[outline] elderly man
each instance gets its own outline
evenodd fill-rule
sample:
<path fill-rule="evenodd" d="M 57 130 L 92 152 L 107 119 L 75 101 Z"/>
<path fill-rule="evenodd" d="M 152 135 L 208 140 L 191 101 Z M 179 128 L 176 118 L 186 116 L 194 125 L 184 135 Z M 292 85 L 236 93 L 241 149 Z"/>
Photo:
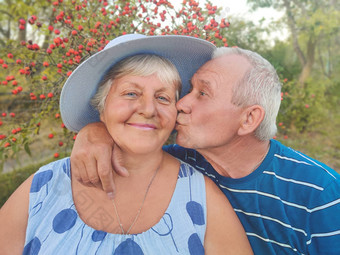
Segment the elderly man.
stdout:
<path fill-rule="evenodd" d="M 280 96 L 281 86 L 277 75 L 270 63 L 254 52 L 236 48 L 220 48 L 215 51 L 213 58 L 201 67 L 192 78 L 192 90 L 177 103 L 178 113 L 176 129 L 178 133 L 176 139 L 177 145 L 171 145 L 163 148 L 174 156 L 194 166 L 215 181 L 228 198 L 244 227 L 255 254 L 340 254 L 340 175 L 325 165 L 272 139 L 276 131 L 276 120 L 281 100 Z M 114 144 L 101 123 L 95 123 L 84 128 L 79 134 L 71 156 L 72 168 L 85 183 L 97 183 L 99 178 L 108 194 L 112 193 L 111 164 L 111 155 Z M 120 159 L 114 159 L 114 165 Z M 91 133 L 96 133 L 94 138 Z"/>

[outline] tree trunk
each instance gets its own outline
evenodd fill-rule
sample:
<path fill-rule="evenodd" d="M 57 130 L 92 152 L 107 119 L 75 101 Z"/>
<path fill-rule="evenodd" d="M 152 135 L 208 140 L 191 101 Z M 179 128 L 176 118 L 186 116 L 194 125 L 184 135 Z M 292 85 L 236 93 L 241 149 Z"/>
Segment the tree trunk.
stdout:
<path fill-rule="evenodd" d="M 42 49 L 46 50 L 49 46 L 49 42 L 52 32 L 50 31 L 49 33 L 45 35 L 44 40 L 42 47 Z M 54 19 L 52 14 L 51 13 L 49 21 L 49 25 L 53 25 L 53 23 Z M 46 11 L 45 7 L 44 10 L 45 11 Z"/>
<path fill-rule="evenodd" d="M 315 61 L 315 53 L 317 41 L 314 37 L 315 36 L 311 36 L 308 41 L 307 48 L 306 62 L 305 63 L 299 76 L 299 84 L 303 85 L 301 86 L 304 87 L 305 85 L 306 79 L 308 78 L 310 74 Z"/>
<path fill-rule="evenodd" d="M 19 42 L 23 41 L 26 41 L 27 23 L 26 25 L 25 23 L 24 29 L 22 30 L 19 29 L 18 34 L 18 40 Z"/>
<path fill-rule="evenodd" d="M 287 0 L 283 0 L 284 6 L 286 10 L 286 13 L 288 21 L 288 26 L 291 32 L 292 38 L 293 48 L 297 55 L 301 65 L 304 66 L 306 63 L 306 59 L 303 52 L 300 47 L 298 40 L 298 32 L 296 26 L 296 22 L 291 9 L 290 2 Z"/>

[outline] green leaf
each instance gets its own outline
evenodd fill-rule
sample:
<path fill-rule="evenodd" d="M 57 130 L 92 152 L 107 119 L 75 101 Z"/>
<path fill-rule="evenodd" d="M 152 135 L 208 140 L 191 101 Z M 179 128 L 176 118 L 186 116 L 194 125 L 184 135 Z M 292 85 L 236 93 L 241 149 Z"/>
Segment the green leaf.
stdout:
<path fill-rule="evenodd" d="M 29 146 L 28 142 L 27 144 L 26 142 L 24 145 L 24 148 L 26 152 L 29 156 L 32 156 Z"/>

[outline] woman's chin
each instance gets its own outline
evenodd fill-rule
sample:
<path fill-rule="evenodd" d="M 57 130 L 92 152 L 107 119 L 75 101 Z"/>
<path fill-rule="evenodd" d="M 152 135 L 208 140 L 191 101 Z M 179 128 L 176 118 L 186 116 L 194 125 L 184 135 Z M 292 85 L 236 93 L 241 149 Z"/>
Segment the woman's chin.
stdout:
<path fill-rule="evenodd" d="M 152 146 L 149 144 L 143 144 L 145 145 L 135 146 L 129 146 L 124 149 L 123 150 L 130 154 L 139 155 L 149 155 L 161 151 L 162 146 Z"/>

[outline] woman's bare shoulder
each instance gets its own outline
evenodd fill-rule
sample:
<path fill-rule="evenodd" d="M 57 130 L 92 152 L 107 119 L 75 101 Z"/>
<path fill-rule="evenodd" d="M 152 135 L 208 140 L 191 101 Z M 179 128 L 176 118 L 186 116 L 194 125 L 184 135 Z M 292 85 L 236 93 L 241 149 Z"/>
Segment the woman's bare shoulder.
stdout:
<path fill-rule="evenodd" d="M 245 232 L 232 206 L 227 198 L 219 188 L 212 180 L 205 176 L 207 204 L 207 227 L 205 239 L 205 248 L 206 254 L 253 254 Z"/>
<path fill-rule="evenodd" d="M 1 227 L 0 234 L 0 254 L 22 254 L 23 249 L 25 240 L 26 229 L 28 220 L 29 202 L 29 194 L 33 178 L 34 175 L 31 175 L 26 181 L 22 183 L 10 197 L 3 206 L 0 211 L 0 223 Z"/>

